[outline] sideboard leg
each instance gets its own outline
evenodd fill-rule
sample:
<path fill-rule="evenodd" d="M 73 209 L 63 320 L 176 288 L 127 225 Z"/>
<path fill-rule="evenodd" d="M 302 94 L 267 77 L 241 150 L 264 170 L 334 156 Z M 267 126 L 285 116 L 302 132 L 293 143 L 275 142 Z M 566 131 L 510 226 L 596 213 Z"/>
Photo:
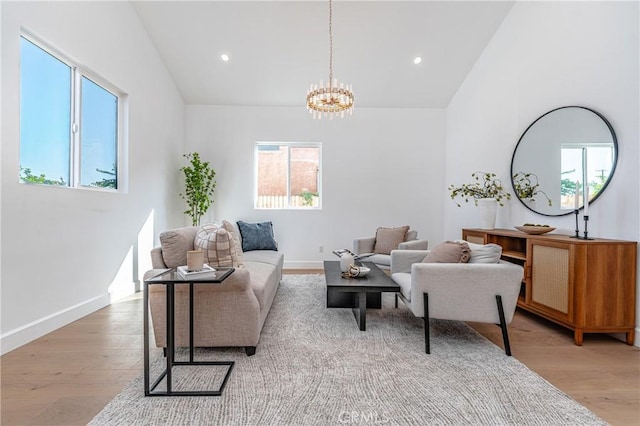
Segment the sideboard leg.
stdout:
<path fill-rule="evenodd" d="M 626 333 L 626 343 L 631 346 L 635 345 L 634 344 L 635 330 L 634 332 L 633 330 Z"/>
<path fill-rule="evenodd" d="M 584 345 L 583 344 L 583 333 L 581 329 L 577 329 L 575 330 L 574 331 L 574 337 L 575 345 L 580 346 Z"/>

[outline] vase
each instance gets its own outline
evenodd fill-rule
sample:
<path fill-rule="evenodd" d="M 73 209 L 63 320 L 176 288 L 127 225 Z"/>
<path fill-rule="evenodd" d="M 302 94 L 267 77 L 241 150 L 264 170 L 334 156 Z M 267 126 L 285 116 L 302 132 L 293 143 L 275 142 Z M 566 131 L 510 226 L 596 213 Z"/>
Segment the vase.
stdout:
<path fill-rule="evenodd" d="M 354 258 L 351 254 L 345 253 L 340 257 L 340 262 L 341 272 L 348 272 L 350 268 L 354 263 Z"/>
<path fill-rule="evenodd" d="M 477 202 L 480 214 L 480 229 L 494 229 L 496 220 L 497 208 L 497 201 L 493 198 L 484 198 L 482 199 L 478 199 Z"/>

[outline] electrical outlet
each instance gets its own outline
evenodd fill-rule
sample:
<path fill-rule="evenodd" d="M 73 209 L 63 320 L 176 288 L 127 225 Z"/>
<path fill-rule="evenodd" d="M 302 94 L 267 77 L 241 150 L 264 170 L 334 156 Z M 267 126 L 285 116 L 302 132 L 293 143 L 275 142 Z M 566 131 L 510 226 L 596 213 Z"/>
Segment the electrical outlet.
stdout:
<path fill-rule="evenodd" d="M 322 245 L 320 245 L 318 249 L 319 254 L 320 253 L 323 253 L 324 251 L 324 246 Z"/>

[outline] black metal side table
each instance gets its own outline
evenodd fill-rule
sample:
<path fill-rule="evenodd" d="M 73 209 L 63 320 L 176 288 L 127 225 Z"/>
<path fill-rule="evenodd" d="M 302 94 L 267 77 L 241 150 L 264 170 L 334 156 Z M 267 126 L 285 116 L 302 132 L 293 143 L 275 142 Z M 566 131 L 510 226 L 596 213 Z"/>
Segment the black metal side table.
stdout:
<path fill-rule="evenodd" d="M 221 268 L 217 270 L 214 277 L 195 279 L 191 278 L 186 280 L 180 276 L 174 268 L 160 273 L 144 281 L 144 388 L 145 396 L 221 396 L 234 366 L 234 361 L 194 361 L 194 332 L 193 328 L 194 320 L 194 285 L 213 285 L 222 283 L 226 278 L 234 272 L 235 268 Z M 149 285 L 164 285 L 166 289 L 166 368 L 150 386 L 149 331 Z M 183 391 L 172 390 L 172 369 L 176 366 L 193 366 L 196 365 L 215 365 L 229 366 L 219 390 Z M 175 284 L 189 284 L 189 361 L 175 361 L 175 338 L 174 334 L 175 310 Z M 155 390 L 159 383 L 166 378 L 166 391 L 159 391 Z"/>

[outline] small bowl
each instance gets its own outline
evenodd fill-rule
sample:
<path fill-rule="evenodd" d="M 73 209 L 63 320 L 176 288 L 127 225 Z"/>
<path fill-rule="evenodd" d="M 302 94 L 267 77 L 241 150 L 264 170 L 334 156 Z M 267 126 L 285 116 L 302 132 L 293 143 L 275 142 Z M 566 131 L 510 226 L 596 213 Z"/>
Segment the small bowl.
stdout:
<path fill-rule="evenodd" d="M 363 277 L 367 275 L 370 271 L 370 268 L 369 268 L 365 266 L 351 266 L 349 270 L 349 275 L 352 277 Z"/>
<path fill-rule="evenodd" d="M 539 235 L 547 233 L 552 231 L 556 229 L 555 227 L 543 226 L 514 226 L 516 229 L 522 232 L 533 235 Z"/>

